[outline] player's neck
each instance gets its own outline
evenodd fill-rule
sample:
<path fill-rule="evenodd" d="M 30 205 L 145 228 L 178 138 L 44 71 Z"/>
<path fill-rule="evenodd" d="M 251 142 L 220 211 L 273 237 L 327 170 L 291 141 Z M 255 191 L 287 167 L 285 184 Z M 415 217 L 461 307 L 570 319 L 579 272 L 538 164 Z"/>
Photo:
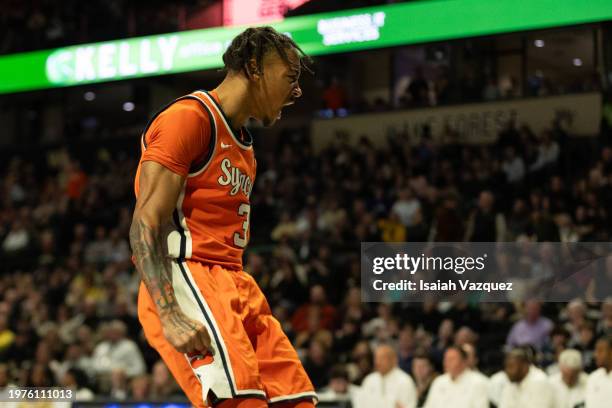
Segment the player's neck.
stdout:
<path fill-rule="evenodd" d="M 246 124 L 247 120 L 252 116 L 251 111 L 251 107 L 249 103 L 247 84 L 240 76 L 227 76 L 214 91 L 217 95 L 219 99 L 219 103 L 224 113 L 230 122 L 230 126 L 234 129 L 239 129 Z"/>

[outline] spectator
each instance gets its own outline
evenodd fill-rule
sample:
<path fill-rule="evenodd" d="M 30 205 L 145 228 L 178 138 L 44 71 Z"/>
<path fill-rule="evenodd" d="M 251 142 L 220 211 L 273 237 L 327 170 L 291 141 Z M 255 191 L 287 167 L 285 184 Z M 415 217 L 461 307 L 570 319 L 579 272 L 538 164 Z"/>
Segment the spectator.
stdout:
<path fill-rule="evenodd" d="M 324 342 L 318 339 L 315 339 L 310 342 L 307 355 L 303 365 L 311 381 L 316 389 L 321 388 L 329 382 L 329 368 L 328 347 Z"/>
<path fill-rule="evenodd" d="M 603 335 L 612 335 L 612 297 L 607 297 L 603 303 L 602 301 L 601 310 L 601 317 L 598 323 L 597 330 L 598 334 Z"/>
<path fill-rule="evenodd" d="M 398 365 L 400 369 L 407 373 L 412 375 L 412 362 L 414 357 L 415 347 L 414 328 L 410 325 L 404 325 L 399 334 L 398 343 Z"/>
<path fill-rule="evenodd" d="M 8 325 L 8 319 L 6 315 L 0 313 L 0 355 L 3 355 L 13 344 L 15 340 L 15 334 L 10 329 Z"/>
<path fill-rule="evenodd" d="M 407 408 L 416 406 L 417 399 L 415 386 L 411 377 L 400 369 L 397 365 L 397 356 L 393 348 L 388 345 L 380 345 L 375 352 L 375 365 L 376 371 L 367 376 L 363 381 L 359 407 L 366 407 L 373 403 L 382 408 Z"/>
<path fill-rule="evenodd" d="M 488 408 L 487 391 L 487 383 L 474 373 L 468 366 L 467 354 L 459 347 L 451 346 L 446 351 L 444 355 L 444 374 L 438 377 L 434 380 L 424 406 L 426 408 L 445 408 L 449 406 L 460 408 Z"/>
<path fill-rule="evenodd" d="M 552 140 L 552 136 L 549 132 L 545 132 L 542 138 L 541 143 L 538 148 L 538 153 L 536 161 L 529 168 L 530 172 L 535 172 L 549 168 L 555 165 L 559 159 L 560 151 L 558 143 Z"/>
<path fill-rule="evenodd" d="M 402 188 L 399 192 L 397 201 L 393 205 L 391 211 L 397 215 L 400 221 L 405 227 L 409 227 L 413 225 L 415 221 L 415 214 L 420 210 L 421 206 L 420 202 L 414 195 L 414 193 L 411 188 Z"/>
<path fill-rule="evenodd" d="M 318 392 L 319 402 L 338 402 L 336 401 L 346 402 L 353 401 L 353 406 L 360 404 L 357 400 L 359 389 L 360 388 L 350 383 L 348 372 L 343 365 L 336 365 L 331 368 L 329 375 L 329 383 Z"/>
<path fill-rule="evenodd" d="M 335 324 L 336 312 L 334 307 L 328 303 L 324 287 L 320 285 L 311 286 L 310 293 L 310 302 L 300 307 L 294 314 L 292 318 L 292 324 L 293 328 L 296 332 L 300 332 L 312 330 L 313 328 L 309 326 L 309 321 L 308 316 L 312 315 L 313 313 L 319 315 L 319 327 L 328 330 L 333 329 Z"/>
<path fill-rule="evenodd" d="M 554 402 L 554 408 L 573 408 L 584 404 L 585 398 L 586 383 L 588 376 L 583 372 L 580 351 L 569 349 L 563 351 L 559 357 L 559 366 L 560 372 L 551 376 L 549 380 L 553 388 Z"/>
<path fill-rule="evenodd" d="M 479 371 L 478 364 L 478 358 L 476 349 L 472 343 L 465 343 L 461 346 L 460 346 L 465 353 L 467 357 L 467 362 L 468 368 L 482 380 L 487 384 L 489 380 L 488 377 L 483 374 Z"/>
<path fill-rule="evenodd" d="M 126 328 L 123 322 L 116 320 L 109 323 L 104 329 L 104 340 L 97 345 L 94 351 L 93 356 L 95 370 L 98 375 L 107 375 L 114 371 L 123 371 L 127 377 L 131 378 L 144 373 L 145 369 L 144 361 L 142 355 L 134 341 L 126 338 Z"/>
<path fill-rule="evenodd" d="M 408 93 L 410 97 L 410 101 L 413 106 L 418 107 L 425 106 L 429 104 L 429 85 L 426 79 L 424 78 L 423 69 L 420 65 L 415 70 L 414 75 L 408 87 Z"/>
<path fill-rule="evenodd" d="M 477 208 L 473 211 L 468 220 L 468 224 L 466 234 L 466 240 L 474 242 L 491 242 L 502 241 L 505 234 L 505 219 L 503 214 L 495 212 L 494 207 L 494 195 L 489 191 L 482 191 L 479 196 Z"/>
<path fill-rule="evenodd" d="M 146 400 L 150 394 L 150 380 L 149 376 L 145 374 L 142 374 L 135 377 L 131 380 L 130 387 L 130 392 L 129 399 L 136 401 Z"/>
<path fill-rule="evenodd" d="M 442 203 L 437 209 L 435 213 L 434 230 L 434 234 L 433 239 L 438 242 L 458 242 L 462 240 L 464 236 L 464 221 L 458 207 L 460 201 L 458 195 L 454 192 L 450 192 L 442 199 Z"/>
<path fill-rule="evenodd" d="M 346 108 L 346 94 L 337 77 L 333 76 L 331 80 L 329 87 L 323 92 L 323 99 L 326 109 L 331 111 L 335 114 L 338 114 L 340 110 Z"/>
<path fill-rule="evenodd" d="M 541 304 L 536 301 L 532 300 L 525 303 L 524 317 L 514 324 L 508 336 L 506 344 L 511 347 L 526 345 L 531 345 L 540 350 L 548 339 L 550 333 L 553 327 L 552 322 L 547 318 L 541 316 Z"/>
<path fill-rule="evenodd" d="M 412 361 L 412 367 L 411 371 L 413 375 L 417 393 L 417 403 L 416 407 L 419 408 L 423 407 L 428 396 L 431 386 L 437 375 L 430 357 L 422 350 L 416 353 Z"/>
<path fill-rule="evenodd" d="M 597 341 L 595 351 L 595 357 L 598 369 L 589 375 L 586 386 L 585 408 L 601 408 L 608 407 L 612 398 L 612 336 L 604 336 Z"/>
<path fill-rule="evenodd" d="M 159 360 L 153 365 L 151 379 L 151 397 L 152 399 L 161 401 L 175 398 L 182 395 L 182 392 L 179 388 L 175 380 L 171 375 L 166 365 L 162 360 Z"/>
<path fill-rule="evenodd" d="M 523 160 L 520 156 L 517 156 L 513 146 L 506 147 L 504 160 L 502 163 L 502 169 L 505 174 L 507 182 L 511 184 L 520 183 L 523 179 L 525 175 L 525 166 Z"/>
<path fill-rule="evenodd" d="M 88 388 L 88 379 L 86 373 L 76 368 L 70 368 L 64 375 L 61 382 L 63 387 L 69 388 L 73 390 L 75 394 L 74 401 L 89 401 L 93 400 L 95 396 L 93 392 Z"/>
<path fill-rule="evenodd" d="M 505 361 L 505 371 L 510 383 L 503 387 L 499 408 L 539 407 L 540 408 L 555 408 L 553 396 L 553 389 L 546 379 L 535 375 L 531 367 L 530 359 L 525 349 L 514 349 L 507 354 Z"/>

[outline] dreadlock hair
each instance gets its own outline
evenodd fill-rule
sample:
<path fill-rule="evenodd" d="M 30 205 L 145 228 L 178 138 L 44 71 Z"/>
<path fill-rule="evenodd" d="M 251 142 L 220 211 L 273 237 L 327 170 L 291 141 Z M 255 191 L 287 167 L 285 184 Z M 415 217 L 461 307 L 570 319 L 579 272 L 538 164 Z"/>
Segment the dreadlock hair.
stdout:
<path fill-rule="evenodd" d="M 259 73 L 263 73 L 263 59 L 266 53 L 275 49 L 278 54 L 285 62 L 289 64 L 289 57 L 287 53 L 287 49 L 294 49 L 298 51 L 300 55 L 300 66 L 309 73 L 313 72 L 309 66 L 312 61 L 293 40 L 287 35 L 280 33 L 270 26 L 261 26 L 247 29 L 234 38 L 229 46 L 223 55 L 223 60 L 226 70 L 238 72 L 244 70 L 249 77 L 252 73 L 249 67 L 250 59 L 255 59 L 257 69 Z"/>

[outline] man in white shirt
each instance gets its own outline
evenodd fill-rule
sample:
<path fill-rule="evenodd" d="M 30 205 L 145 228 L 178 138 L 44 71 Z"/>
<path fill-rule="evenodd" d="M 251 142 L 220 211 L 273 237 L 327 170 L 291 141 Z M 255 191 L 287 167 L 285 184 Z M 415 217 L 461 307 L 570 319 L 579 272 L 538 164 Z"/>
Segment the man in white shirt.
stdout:
<path fill-rule="evenodd" d="M 138 347 L 135 342 L 126 336 L 127 329 L 124 323 L 118 320 L 114 320 L 107 325 L 104 336 L 105 340 L 101 341 L 95 348 L 93 354 L 94 367 L 97 374 L 103 376 L 109 375 L 114 371 L 122 371 L 129 379 L 146 372 L 146 368 L 143 357 Z"/>
<path fill-rule="evenodd" d="M 487 396 L 487 383 L 468 366 L 468 357 L 464 350 L 456 346 L 451 346 L 445 351 L 443 363 L 445 373 L 435 379 L 432 385 L 426 402 L 423 408 L 488 408 L 489 404 Z"/>
<path fill-rule="evenodd" d="M 392 212 L 395 212 L 398 216 L 402 224 L 407 227 L 414 225 L 414 217 L 417 212 L 421 207 L 419 200 L 414 196 L 412 189 L 408 188 L 404 188 L 398 192 L 398 199 L 392 207 Z"/>
<path fill-rule="evenodd" d="M 501 402 L 501 397 L 502 397 L 504 388 L 511 383 L 505 371 L 501 370 L 491 376 L 488 383 L 488 396 L 490 401 L 495 407 L 499 407 Z M 548 379 L 544 371 L 532 364 L 529 368 L 529 374 L 530 376 L 542 379 Z"/>
<path fill-rule="evenodd" d="M 416 388 L 412 378 L 406 373 L 398 368 L 398 359 L 395 350 L 390 346 L 385 344 L 378 347 L 375 351 L 375 367 L 376 371 L 366 376 L 362 384 L 358 399 L 354 401 L 354 408 L 367 408 L 375 406 L 378 408 L 415 408 L 417 399 Z"/>
<path fill-rule="evenodd" d="M 505 372 L 511 384 L 504 385 L 499 408 L 524 408 L 528 407 L 547 408 L 555 408 L 552 387 L 548 382 L 546 378 L 538 375 L 536 370 L 532 370 L 529 356 L 527 352 L 524 348 L 517 348 L 508 353 L 505 360 Z"/>
<path fill-rule="evenodd" d="M 612 336 L 608 335 L 599 339 L 596 344 L 595 351 L 595 360 L 599 368 L 590 375 L 587 381 L 586 390 L 586 408 L 609 408 L 612 404 Z"/>
<path fill-rule="evenodd" d="M 553 388 L 553 393 L 555 401 L 555 408 L 576 408 L 585 402 L 585 398 L 586 384 L 588 376 L 583 371 L 582 358 L 579 351 L 572 349 L 567 349 L 560 354 L 558 359 L 560 372 L 551 376 L 549 380 Z"/>

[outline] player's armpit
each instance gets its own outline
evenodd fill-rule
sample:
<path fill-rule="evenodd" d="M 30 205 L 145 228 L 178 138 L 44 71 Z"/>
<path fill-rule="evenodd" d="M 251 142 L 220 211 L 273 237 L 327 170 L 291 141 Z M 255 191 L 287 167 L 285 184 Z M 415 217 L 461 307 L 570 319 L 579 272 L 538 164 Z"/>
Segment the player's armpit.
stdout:
<path fill-rule="evenodd" d="M 139 193 L 130 230 L 130 241 L 136 266 L 147 289 L 156 306 L 163 328 L 164 333 L 168 340 L 179 352 L 207 351 L 211 343 L 208 333 L 202 323 L 189 318 L 182 312 L 178 304 L 173 290 L 171 260 L 168 256 L 166 236 L 172 227 L 172 214 L 184 183 L 184 177 L 178 175 L 155 162 L 149 161 L 142 164 L 139 182 Z"/>

